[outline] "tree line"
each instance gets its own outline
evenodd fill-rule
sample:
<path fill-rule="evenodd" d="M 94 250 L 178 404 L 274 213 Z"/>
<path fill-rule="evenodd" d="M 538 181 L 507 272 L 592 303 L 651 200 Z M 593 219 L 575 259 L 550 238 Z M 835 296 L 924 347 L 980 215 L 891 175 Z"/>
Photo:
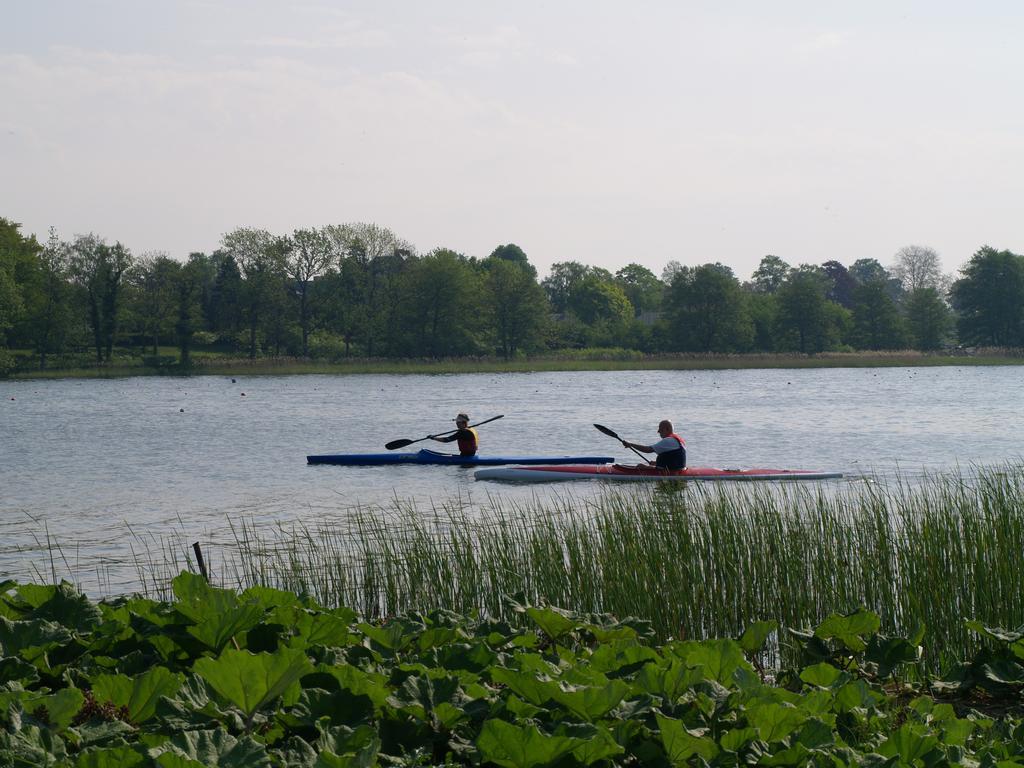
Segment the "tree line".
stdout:
<path fill-rule="evenodd" d="M 386 227 L 362 223 L 298 229 L 286 236 L 255 228 L 239 228 L 225 234 L 213 253 L 191 253 L 183 263 L 160 251 L 134 255 L 126 246 L 89 233 L 62 241 L 52 229 L 45 244 L 20 232 L 20 225 L 0 217 L 0 372 L 19 364 L 42 368 L 85 350 L 96 364 L 108 364 L 120 350 L 148 350 L 158 362 L 160 347 L 176 346 L 175 364 L 187 368 L 196 348 L 256 357 L 272 355 L 335 360 L 351 357 L 392 358 L 504 357 L 590 347 L 618 347 L 650 353 L 821 352 L 839 350 L 937 350 L 953 344 L 1024 348 L 1024 256 L 986 246 L 979 249 L 955 277 L 942 274 L 939 256 L 931 249 L 912 245 L 898 250 L 887 268 L 873 257 L 846 266 L 835 260 L 793 266 L 774 254 L 765 256 L 747 282 L 719 262 L 687 267 L 671 261 L 660 276 L 634 262 L 614 272 L 575 261 L 556 262 L 543 280 L 518 245 L 500 245 L 484 259 L 440 247 L 423 254 Z"/>

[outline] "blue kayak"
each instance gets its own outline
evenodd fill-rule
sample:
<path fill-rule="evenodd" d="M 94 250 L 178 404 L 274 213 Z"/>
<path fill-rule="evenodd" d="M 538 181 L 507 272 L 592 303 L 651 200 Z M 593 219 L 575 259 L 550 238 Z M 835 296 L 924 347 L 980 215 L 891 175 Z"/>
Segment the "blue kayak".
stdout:
<path fill-rule="evenodd" d="M 308 464 L 324 464 L 358 466 L 404 464 L 426 464 L 470 466 L 516 464 L 520 465 L 589 464 L 605 464 L 614 461 L 613 457 L 600 456 L 525 457 L 521 456 L 479 456 L 465 457 L 455 454 L 442 453 L 424 449 L 417 452 L 365 454 L 335 454 L 307 455 Z"/>

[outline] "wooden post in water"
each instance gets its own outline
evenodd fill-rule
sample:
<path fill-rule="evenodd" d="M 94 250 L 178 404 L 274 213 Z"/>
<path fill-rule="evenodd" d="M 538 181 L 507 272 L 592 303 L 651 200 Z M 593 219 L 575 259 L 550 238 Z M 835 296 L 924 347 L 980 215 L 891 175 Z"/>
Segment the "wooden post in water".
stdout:
<path fill-rule="evenodd" d="M 200 547 L 200 543 L 197 541 L 192 544 L 197 560 L 197 562 L 200 573 L 207 582 L 209 582 L 209 575 L 207 571 L 202 552 Z"/>

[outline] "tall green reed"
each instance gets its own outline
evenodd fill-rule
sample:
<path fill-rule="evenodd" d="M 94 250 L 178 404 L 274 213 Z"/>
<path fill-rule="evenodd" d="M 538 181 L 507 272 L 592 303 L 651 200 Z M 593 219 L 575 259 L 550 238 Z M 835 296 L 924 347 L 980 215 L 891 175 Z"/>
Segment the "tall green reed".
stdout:
<path fill-rule="evenodd" d="M 356 509 L 347 525 L 297 527 L 270 533 L 245 524 L 236 529 L 238 555 L 230 567 L 239 586 L 260 583 L 310 594 L 325 604 L 347 604 L 372 617 L 439 607 L 514 620 L 506 595 L 583 611 L 637 616 L 650 620 L 662 638 L 736 635 L 755 619 L 774 619 L 789 627 L 812 626 L 831 613 L 866 607 L 881 614 L 886 630 L 907 633 L 924 624 L 935 666 L 947 655 L 962 656 L 974 650 L 962 620 L 973 617 L 994 625 L 1019 626 L 1024 616 L 1024 466 L 1007 466 L 932 477 L 913 483 L 877 484 L 863 481 L 811 485 L 699 484 L 611 491 L 593 502 L 567 497 L 548 503 L 504 504 L 496 496 L 483 511 L 459 500 L 425 510 L 397 500 L 393 509 Z"/>

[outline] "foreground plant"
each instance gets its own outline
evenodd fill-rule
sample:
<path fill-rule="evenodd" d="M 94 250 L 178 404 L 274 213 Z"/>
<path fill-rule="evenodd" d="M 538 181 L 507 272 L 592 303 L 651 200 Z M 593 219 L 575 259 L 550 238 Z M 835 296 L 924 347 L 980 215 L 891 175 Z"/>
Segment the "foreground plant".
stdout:
<path fill-rule="evenodd" d="M 884 637 L 878 616 L 866 611 L 829 616 L 814 629 L 782 634 L 774 622 L 757 622 L 736 639 L 655 641 L 650 623 L 509 601 L 523 625 L 466 618 L 441 610 L 367 622 L 348 609 L 326 609 L 292 593 L 257 586 L 240 593 L 208 586 L 200 577 L 184 572 L 173 581 L 174 601 L 160 602 L 137 597 L 92 603 L 67 586 L 0 585 L 0 766 L 164 766 L 294 766 L 304 768 L 386 765 L 564 766 L 681 765 L 1024 765 L 1024 727 L 1018 705 L 1024 684 L 1024 634 L 969 624 L 988 643 L 984 652 L 954 668 L 945 680 L 922 679 L 918 665 L 921 637 Z M 767 646 L 794 642 L 798 665 L 776 671 L 765 666 Z"/>

